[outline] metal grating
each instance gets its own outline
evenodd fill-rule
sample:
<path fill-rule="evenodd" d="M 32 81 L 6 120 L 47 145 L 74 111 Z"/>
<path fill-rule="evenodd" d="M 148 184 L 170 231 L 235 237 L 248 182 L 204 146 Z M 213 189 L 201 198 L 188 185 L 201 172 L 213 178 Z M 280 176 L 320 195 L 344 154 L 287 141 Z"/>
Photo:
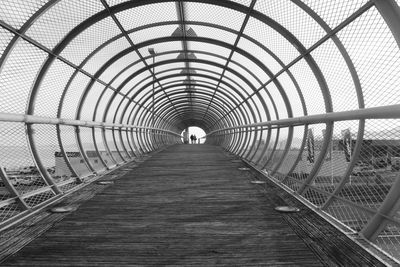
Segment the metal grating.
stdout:
<path fill-rule="evenodd" d="M 375 8 L 371 8 L 355 21 L 339 32 L 338 36 L 342 41 L 354 63 L 356 69 L 363 89 L 363 93 L 366 107 L 371 107 L 394 104 L 399 102 L 400 98 L 400 91 L 398 90 L 399 78 L 398 71 L 400 67 L 400 52 L 391 32 L 386 25 L 384 20 Z"/>
<path fill-rule="evenodd" d="M 46 74 L 41 83 L 35 96 L 35 105 L 34 114 L 37 115 L 47 117 L 56 117 L 57 115 L 59 102 L 63 91 L 66 86 L 68 81 L 70 77 L 73 73 L 74 69 L 70 67 L 61 61 L 55 60 L 49 70 Z"/>
<path fill-rule="evenodd" d="M 2 3 L 2 7 L 0 10 L 0 16 L 3 21 L 17 29 L 21 28 L 26 21 L 31 17 L 42 7 L 46 4 L 47 0 L 33 0 L 19 1 L 5 0 L 7 1 Z"/>
<path fill-rule="evenodd" d="M 0 112 L 20 113 L 24 113 L 32 84 L 35 80 L 38 71 L 47 55 L 47 54 L 36 48 L 23 40 L 19 39 L 1 69 L 0 78 L 0 86 L 1 90 L 0 107 Z"/>
<path fill-rule="evenodd" d="M 271 18 L 277 22 L 290 32 L 307 48 L 315 43 L 325 35 L 324 30 L 317 23 L 313 18 L 297 5 L 291 1 L 271 0 L 273 1 L 257 1 L 254 9 L 259 11 Z"/>
<path fill-rule="evenodd" d="M 0 221 L 5 225 L 24 209 L 31 209 L 64 192 L 74 190 L 82 179 L 91 182 L 96 173 L 112 168 L 144 153 L 182 141 L 180 133 L 189 126 L 200 126 L 208 134 L 206 143 L 222 146 L 227 151 L 250 161 L 274 182 L 279 181 L 333 218 L 332 222 L 345 224 L 351 232 L 365 233 L 372 229 L 373 235 L 366 237 L 395 257 L 399 258 L 397 195 L 388 192 L 396 185 L 400 169 L 399 103 L 400 51 L 396 39 L 399 34 L 398 0 L 376 1 L 359 0 L 351 1 L 280 0 L 260 1 L 243 0 L 227 1 L 188 1 L 58 0 L 54 1 L 32 0 L 20 2 L 7 0 L 2 3 L 0 15 L 0 164 L 6 174 L 0 185 Z M 155 129 L 126 128 L 118 123 L 128 124 L 133 127 L 154 126 Z M 25 200 L 29 207 L 17 206 L 18 198 Z M 388 213 L 380 208 L 391 204 L 395 208 Z M 377 223 L 372 218 L 380 213 L 383 219 Z M 333 122 L 333 136 L 325 134 Z M 153 87 L 156 91 L 154 107 L 152 100 Z M 154 124 L 151 110 L 157 109 Z M 7 191 L 7 181 L 15 190 Z M 154 49 L 156 55 L 149 54 L 149 48 Z M 293 140 L 289 139 L 293 127 Z"/>
<path fill-rule="evenodd" d="M 55 47 L 66 35 L 70 31 L 79 24 L 104 8 L 99 0 L 90 0 L 83 2 L 79 0 L 72 0 L 70 1 L 59 1 L 48 9 L 45 13 L 41 15 L 29 29 L 26 34 L 31 37 L 46 47 L 51 49 Z"/>

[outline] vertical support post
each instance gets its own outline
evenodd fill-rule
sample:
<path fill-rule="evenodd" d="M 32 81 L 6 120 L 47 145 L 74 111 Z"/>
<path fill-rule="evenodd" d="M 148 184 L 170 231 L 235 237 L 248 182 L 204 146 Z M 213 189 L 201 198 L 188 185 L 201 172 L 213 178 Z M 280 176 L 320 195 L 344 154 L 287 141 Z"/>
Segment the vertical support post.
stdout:
<path fill-rule="evenodd" d="M 368 223 L 361 232 L 364 237 L 372 241 L 373 241 L 378 237 L 380 232 L 386 227 L 387 221 L 385 220 L 385 216 L 391 216 L 395 212 L 399 202 L 400 198 L 400 179 L 396 179 L 396 182 L 392 186 L 384 201 L 379 208 L 377 212 Z M 380 13 L 385 21 L 392 32 L 395 39 L 400 48 L 400 9 L 395 0 L 374 0 L 375 5 L 377 9 Z"/>

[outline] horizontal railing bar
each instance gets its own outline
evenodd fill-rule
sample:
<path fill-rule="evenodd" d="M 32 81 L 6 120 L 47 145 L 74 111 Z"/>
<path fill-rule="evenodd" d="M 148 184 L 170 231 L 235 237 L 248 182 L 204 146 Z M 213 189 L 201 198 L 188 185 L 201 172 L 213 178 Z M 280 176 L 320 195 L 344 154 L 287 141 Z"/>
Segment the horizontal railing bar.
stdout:
<path fill-rule="evenodd" d="M 347 111 L 335 112 L 290 118 L 270 121 L 250 124 L 242 125 L 220 129 L 214 130 L 206 135 L 210 135 L 218 132 L 237 129 L 250 127 L 269 126 L 296 126 L 308 124 L 314 124 L 331 122 L 336 121 L 358 120 L 361 119 L 393 119 L 400 118 L 400 104 L 391 105 L 378 107 L 367 108 L 355 110 Z"/>
<path fill-rule="evenodd" d="M 17 197 L 10 197 L 10 198 L 0 201 L 0 208 L 2 208 L 9 205 L 13 204 L 17 204 Z"/>
<path fill-rule="evenodd" d="M 112 128 L 126 128 L 135 129 L 154 130 L 172 134 L 178 136 L 182 136 L 175 132 L 159 128 L 140 126 L 131 125 L 127 124 L 120 124 L 100 122 L 79 120 L 68 119 L 58 118 L 51 118 L 33 115 L 20 114 L 10 113 L 0 113 L 0 122 L 22 122 L 32 124 L 43 124 L 58 125 L 75 126 L 88 127 L 107 128 L 105 127 Z"/>

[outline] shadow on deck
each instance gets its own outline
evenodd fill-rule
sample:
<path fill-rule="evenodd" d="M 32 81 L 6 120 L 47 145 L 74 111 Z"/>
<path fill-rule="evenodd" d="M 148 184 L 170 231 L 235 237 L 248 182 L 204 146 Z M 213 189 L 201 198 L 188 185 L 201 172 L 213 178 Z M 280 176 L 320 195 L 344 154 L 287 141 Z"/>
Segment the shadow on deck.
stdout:
<path fill-rule="evenodd" d="M 203 145 L 177 145 L 155 154 L 137 168 L 131 163 L 102 179 L 114 179 L 114 183 L 107 185 L 91 184 L 63 200 L 63 204 L 75 205 L 79 209 L 67 214 L 53 214 L 47 211 L 37 214 L 34 218 L 2 233 L 2 257 L 6 258 L 1 266 L 164 266 L 172 265 L 185 266 L 191 265 L 206 266 L 222 265 L 231 266 L 274 266 L 281 265 L 304 266 L 384 266 L 381 262 L 304 206 L 299 213 L 282 214 L 274 210 L 275 206 L 288 204 L 281 190 L 270 184 L 259 185 L 250 183 L 256 173 L 237 170 L 245 164 L 233 162 L 219 147 Z M 21 250 L 15 253 L 15 249 L 23 246 Z"/>

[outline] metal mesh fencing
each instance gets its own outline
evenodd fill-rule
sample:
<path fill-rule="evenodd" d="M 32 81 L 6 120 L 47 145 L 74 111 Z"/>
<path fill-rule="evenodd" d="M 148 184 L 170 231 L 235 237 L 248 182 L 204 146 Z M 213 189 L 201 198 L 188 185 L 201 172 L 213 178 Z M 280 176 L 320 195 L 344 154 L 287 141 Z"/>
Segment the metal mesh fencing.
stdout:
<path fill-rule="evenodd" d="M 180 1 L 62 0 L 56 1 L 4 1 L 0 13 L 0 228 L 13 219 L 29 213 L 31 209 L 44 206 L 60 194 L 74 190 L 84 180 L 142 156 L 146 153 L 181 141 L 180 133 L 191 124 L 204 127 L 207 133 L 207 143 L 219 145 L 239 157 L 243 157 L 277 183 L 310 205 L 329 215 L 333 222 L 345 225 L 350 232 L 357 232 L 400 260 L 399 216 L 400 161 L 400 91 L 398 87 L 400 79 L 400 11 L 398 0 L 316 1 L 245 0 L 227 1 Z M 153 99 L 153 88 L 157 93 Z"/>

